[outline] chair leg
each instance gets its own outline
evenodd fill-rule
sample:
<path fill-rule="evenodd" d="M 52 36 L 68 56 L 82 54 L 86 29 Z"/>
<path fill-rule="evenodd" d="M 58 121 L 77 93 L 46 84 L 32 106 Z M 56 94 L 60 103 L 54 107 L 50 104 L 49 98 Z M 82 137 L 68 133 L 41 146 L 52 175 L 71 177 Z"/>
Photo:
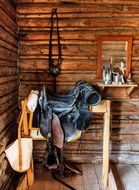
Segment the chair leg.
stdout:
<path fill-rule="evenodd" d="M 28 186 L 29 186 L 33 185 L 34 181 L 34 169 L 33 160 L 32 158 L 31 166 L 29 170 L 27 170 L 27 178 Z"/>

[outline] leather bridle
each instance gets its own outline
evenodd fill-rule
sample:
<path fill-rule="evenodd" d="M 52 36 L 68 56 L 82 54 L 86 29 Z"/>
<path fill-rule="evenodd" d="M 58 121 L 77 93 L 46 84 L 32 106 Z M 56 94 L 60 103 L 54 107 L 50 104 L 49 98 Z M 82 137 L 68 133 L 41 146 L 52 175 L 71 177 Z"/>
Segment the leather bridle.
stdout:
<path fill-rule="evenodd" d="M 53 76 L 54 80 L 54 92 L 56 92 L 56 77 L 59 75 L 60 71 L 60 66 L 62 62 L 61 46 L 60 41 L 59 27 L 58 24 L 59 19 L 58 18 L 57 9 L 55 8 L 56 9 L 52 9 L 52 14 L 50 20 L 51 24 L 50 33 L 49 48 L 49 61 L 48 59 L 49 67 L 49 71 L 52 76 Z M 54 29 L 56 27 L 57 43 L 58 53 L 57 51 L 58 55 L 57 63 L 54 63 L 53 54 L 52 52 L 53 48 L 53 37 Z M 56 21 L 56 25 L 54 28 L 54 21 L 55 23 Z"/>

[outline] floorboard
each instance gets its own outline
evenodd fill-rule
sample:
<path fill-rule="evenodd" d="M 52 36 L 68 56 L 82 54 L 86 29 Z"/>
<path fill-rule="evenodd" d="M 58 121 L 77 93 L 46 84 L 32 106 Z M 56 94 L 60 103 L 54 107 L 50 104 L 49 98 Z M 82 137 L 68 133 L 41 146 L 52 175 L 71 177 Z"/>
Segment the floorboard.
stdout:
<path fill-rule="evenodd" d="M 77 190 L 108 190 L 108 188 L 104 188 L 102 182 L 102 164 L 77 164 L 76 166 L 82 170 L 83 174 L 84 175 L 77 175 L 69 177 L 62 179 L 65 182 L 71 186 L 72 186 Z M 118 164 L 117 165 L 113 164 L 110 165 L 110 166 L 114 176 L 118 190 L 139 190 L 139 165 Z M 43 171 L 37 170 L 35 172 L 35 181 L 32 187 L 29 188 L 29 190 L 69 190 L 69 189 L 57 181 L 52 177 L 51 171 L 50 171 L 46 169 L 41 170 Z"/>
<path fill-rule="evenodd" d="M 134 165 L 120 164 L 117 165 L 117 170 L 120 177 L 125 190 L 139 190 L 139 174 Z"/>
<path fill-rule="evenodd" d="M 108 190 L 108 188 L 104 188 L 102 182 L 102 164 L 96 164 L 94 165 L 95 169 L 97 178 L 98 179 L 99 187 L 100 190 Z"/>
<path fill-rule="evenodd" d="M 102 182 L 98 181 L 102 179 L 98 177 L 95 169 L 95 165 L 93 164 L 79 164 L 75 166 L 82 169 L 83 175 L 77 175 L 69 177 L 62 179 L 65 182 L 71 186 L 72 186 L 77 190 L 105 190 L 101 188 L 100 189 L 100 184 L 102 184 Z M 32 187 L 29 188 L 29 190 L 64 190 L 68 190 L 68 188 L 61 184 L 57 181 L 52 178 L 51 171 L 43 169 L 41 172 L 37 170 L 35 172 L 35 182 Z M 102 166 L 100 164 L 100 174 L 101 172 L 101 168 Z"/>

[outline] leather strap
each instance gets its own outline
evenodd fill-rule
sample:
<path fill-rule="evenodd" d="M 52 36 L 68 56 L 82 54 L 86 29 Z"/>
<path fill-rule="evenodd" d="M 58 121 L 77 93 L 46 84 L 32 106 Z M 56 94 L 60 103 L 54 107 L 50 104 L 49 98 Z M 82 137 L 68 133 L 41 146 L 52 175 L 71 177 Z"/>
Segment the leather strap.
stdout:
<path fill-rule="evenodd" d="M 52 175 L 54 179 L 58 181 L 66 187 L 71 190 L 78 190 L 76 189 L 63 181 L 64 180 L 61 180 L 55 172 L 52 172 Z"/>
<path fill-rule="evenodd" d="M 57 9 L 55 8 L 56 9 L 52 9 L 52 13 L 50 21 L 51 21 L 50 35 L 49 46 L 49 71 L 52 76 L 53 76 L 54 80 L 54 92 L 56 92 L 56 78 L 60 72 L 60 67 L 62 60 L 61 48 L 60 39 L 59 29 L 58 22 L 59 19 L 58 18 Z M 53 41 L 54 24 L 54 23 L 54 18 L 55 16 L 56 26 L 57 40 L 58 56 L 57 64 L 54 63 L 54 61 L 52 57 Z"/>
<path fill-rule="evenodd" d="M 60 167 L 61 167 L 61 171 L 63 175 L 63 177 L 73 176 L 71 175 L 76 174 L 82 175 L 82 171 L 78 169 L 75 165 L 71 165 L 71 163 L 69 163 L 63 156 L 63 162 Z M 54 179 L 58 181 L 69 189 L 72 190 L 76 190 L 76 189 L 65 182 L 60 178 L 60 173 L 56 171 L 58 170 L 56 169 L 54 170 L 52 170 L 52 175 Z"/>
<path fill-rule="evenodd" d="M 46 125 L 47 128 L 48 126 L 48 130 L 47 145 L 48 151 L 52 151 L 53 147 L 53 142 L 52 127 L 53 113 L 51 106 L 49 106 L 48 109 L 48 117 Z"/>

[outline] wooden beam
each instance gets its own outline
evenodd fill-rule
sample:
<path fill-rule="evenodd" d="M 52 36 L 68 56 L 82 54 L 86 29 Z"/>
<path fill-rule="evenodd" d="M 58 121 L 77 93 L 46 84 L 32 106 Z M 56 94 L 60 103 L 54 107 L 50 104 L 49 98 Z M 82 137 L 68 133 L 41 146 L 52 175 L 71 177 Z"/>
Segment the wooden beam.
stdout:
<path fill-rule="evenodd" d="M 103 139 L 103 161 L 102 176 L 103 183 L 104 187 L 107 187 L 108 185 L 108 181 L 109 165 L 109 144 L 110 128 L 110 101 L 108 100 L 106 100 L 106 112 L 104 114 L 104 124 Z"/>
<path fill-rule="evenodd" d="M 109 189 L 112 190 L 118 190 L 114 176 L 112 172 L 112 170 L 110 170 L 109 175 Z"/>
<path fill-rule="evenodd" d="M 32 159 L 31 166 L 27 171 L 27 182 L 28 186 L 31 186 L 33 184 L 34 180 L 34 172 L 33 161 L 33 157 Z M 23 132 L 25 136 L 29 136 L 29 122 L 27 116 L 28 111 L 26 107 L 26 114 L 24 115 L 23 122 Z M 20 102 L 22 103 L 22 108 L 23 110 L 23 106 L 25 101 Z"/>
<path fill-rule="evenodd" d="M 102 175 L 102 179 L 104 187 L 107 187 L 108 186 L 108 182 L 109 166 L 109 144 L 110 128 L 110 100 L 105 100 L 101 101 L 97 106 L 91 106 L 90 104 L 89 109 L 89 110 L 93 112 L 94 113 L 104 113 L 104 122 L 103 139 L 103 158 Z"/>

